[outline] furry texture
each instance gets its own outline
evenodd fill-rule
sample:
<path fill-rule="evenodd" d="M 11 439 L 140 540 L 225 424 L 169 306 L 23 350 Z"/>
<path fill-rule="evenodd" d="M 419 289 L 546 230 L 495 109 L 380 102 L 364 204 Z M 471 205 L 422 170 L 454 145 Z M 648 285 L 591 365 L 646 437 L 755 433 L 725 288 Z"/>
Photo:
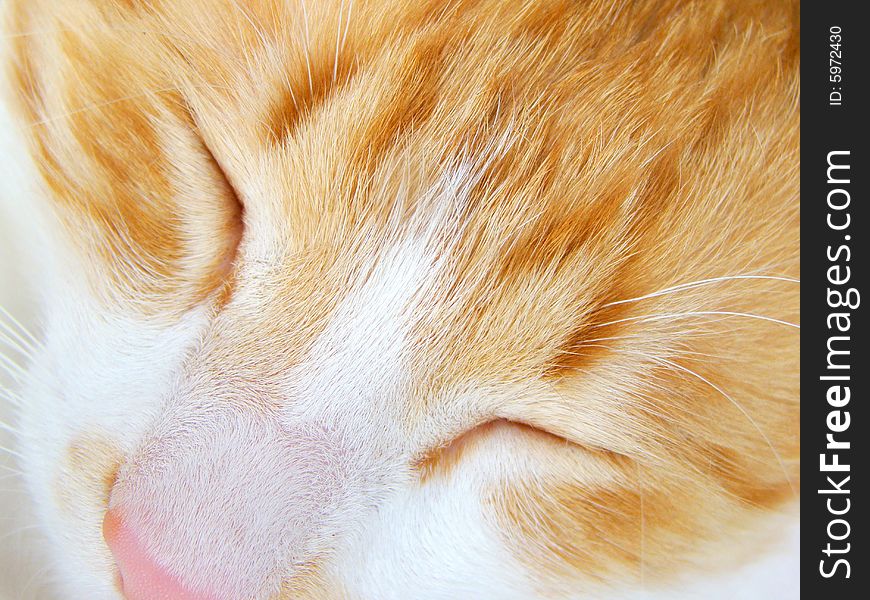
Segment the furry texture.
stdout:
<path fill-rule="evenodd" d="M 44 333 L 21 395 L 20 443 L 25 471 L 70 597 L 118 598 L 112 560 L 99 534 L 102 516 L 110 505 L 134 523 L 149 553 L 188 586 L 222 598 L 585 597 L 670 589 L 690 574 L 733 569 L 765 538 L 799 490 L 798 287 L 799 12 L 797 2 L 600 2 L 204 0 L 13 0 L 8 8 L 10 87 L 45 199 Z"/>

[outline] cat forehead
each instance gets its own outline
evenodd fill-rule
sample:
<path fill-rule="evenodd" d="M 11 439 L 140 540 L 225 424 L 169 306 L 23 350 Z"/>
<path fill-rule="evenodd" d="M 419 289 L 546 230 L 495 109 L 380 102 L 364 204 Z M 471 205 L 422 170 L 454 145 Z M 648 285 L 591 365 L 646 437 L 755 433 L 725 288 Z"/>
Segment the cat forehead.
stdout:
<path fill-rule="evenodd" d="M 496 78 L 479 87 L 461 85 L 447 74 L 464 62 L 471 75 L 496 67 L 476 55 L 454 51 L 461 35 L 445 24 L 403 48 L 374 51 L 375 44 L 338 56 L 323 43 L 327 33 L 341 32 L 340 43 L 361 45 L 359 29 L 373 17 L 358 12 L 352 28 L 334 14 L 319 21 L 310 14 L 310 45 L 302 45 L 293 28 L 261 30 L 267 3 L 252 3 L 243 11 L 228 5 L 214 15 L 198 6 L 189 14 L 183 3 L 157 6 L 154 14 L 120 12 L 114 5 L 93 3 L 90 11 L 63 5 L 53 15 L 55 28 L 37 41 L 26 36 L 17 46 L 19 86 L 33 129 L 37 158 L 59 211 L 81 250 L 98 288 L 111 284 L 110 295 L 170 309 L 187 308 L 223 288 L 240 288 L 239 282 L 315 280 L 338 300 L 348 278 L 362 277 L 382 259 L 383 249 L 418 244 L 432 259 L 444 305 L 417 322 L 429 333 L 458 324 L 493 354 L 511 351 L 486 333 L 496 323 L 475 324 L 469 314 L 485 295 L 488 315 L 501 314 L 502 325 L 521 324 L 523 312 L 540 308 L 553 317 L 569 305 L 580 306 L 578 291 L 619 262 L 620 238 L 630 234 L 635 192 L 624 174 L 606 178 L 628 182 L 594 188 L 599 172 L 579 177 L 556 134 L 561 112 L 534 98 L 534 90 L 510 90 Z M 228 277 L 224 264 L 236 241 L 237 198 L 243 203 L 245 228 L 237 272 Z M 296 303 L 280 301 L 318 317 L 328 306 L 307 283 Z M 134 28 L 138 44 L 128 44 L 118 37 L 119 23 L 132 15 L 166 31 L 156 36 L 150 27 Z M 276 15 L 297 19 L 295 3 L 278 3 Z M 538 330 L 515 326 L 517 348 Z M 29 26 L 28 4 L 16 5 L 21 28 Z M 208 31 L 228 38 L 220 48 L 203 37 Z M 558 325 L 565 330 L 577 310 L 571 309 Z M 244 53 L 259 54 L 263 60 L 240 62 Z M 408 27 L 421 17 L 410 10 Z"/>
<path fill-rule="evenodd" d="M 595 10 L 566 6 L 517 12 L 508 32 L 487 27 L 487 15 L 459 2 L 454 13 L 396 3 L 396 23 L 384 24 L 379 8 L 356 7 L 354 20 L 330 3 L 255 2 L 244 5 L 217 1 L 185 3 L 84 3 L 40 12 L 34 2 L 15 6 L 20 30 L 51 20 L 45 36 L 22 36 L 16 43 L 18 87 L 33 128 L 35 153 L 59 211 L 80 246 L 97 287 L 112 286 L 108 294 L 177 313 L 222 290 L 272 301 L 250 305 L 272 317 L 269 332 L 297 318 L 300 332 L 324 322 L 347 292 L 348 282 L 367 277 L 390 249 L 416 244 L 433 267 L 426 312 L 418 315 L 411 334 L 426 342 L 421 357 L 463 374 L 531 373 L 577 366 L 578 359 L 559 350 L 586 335 L 589 321 L 618 321 L 622 314 L 613 302 L 632 296 L 650 269 L 680 271 L 668 244 L 727 245 L 729 233 L 716 225 L 718 196 L 706 193 L 686 203 L 683 190 L 715 189 L 716 173 L 703 168 L 707 134 L 738 126 L 727 93 L 716 98 L 716 105 L 691 95 L 674 97 L 667 112 L 638 96 L 662 74 L 629 52 L 595 62 L 565 59 L 596 48 L 602 39 L 575 35 L 559 19 L 578 26 L 595 20 Z M 595 100 L 607 92 L 606 71 L 622 86 L 612 103 Z M 245 229 L 234 272 L 225 267 L 234 254 L 241 219 Z M 691 14 L 672 26 L 691 38 L 694 25 Z M 702 60 L 678 75 L 705 77 Z M 530 35 L 543 27 L 553 30 L 549 37 Z M 739 137 L 722 139 L 724 152 Z M 597 110 L 566 109 L 588 103 Z M 121 30 L 138 39 L 131 45 Z"/>

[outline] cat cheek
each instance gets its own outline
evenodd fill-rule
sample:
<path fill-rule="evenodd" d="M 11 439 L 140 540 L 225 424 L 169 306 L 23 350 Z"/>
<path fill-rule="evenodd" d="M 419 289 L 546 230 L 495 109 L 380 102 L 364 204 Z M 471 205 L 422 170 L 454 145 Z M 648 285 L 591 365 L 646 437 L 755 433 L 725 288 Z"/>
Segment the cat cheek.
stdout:
<path fill-rule="evenodd" d="M 111 577 L 112 570 L 110 557 L 102 539 L 100 524 L 108 504 L 111 491 L 116 481 L 123 454 L 118 444 L 104 433 L 88 432 L 75 436 L 62 452 L 55 474 L 50 483 L 53 500 L 58 511 L 60 528 L 77 532 L 77 542 L 94 552 L 93 559 L 100 561 L 102 570 Z"/>
<path fill-rule="evenodd" d="M 55 499 L 62 513 L 73 518 L 91 521 L 92 513 L 104 511 L 108 503 L 111 490 L 115 483 L 123 455 L 118 445 L 106 436 L 96 433 L 85 433 L 74 438 L 64 451 L 53 485 Z"/>

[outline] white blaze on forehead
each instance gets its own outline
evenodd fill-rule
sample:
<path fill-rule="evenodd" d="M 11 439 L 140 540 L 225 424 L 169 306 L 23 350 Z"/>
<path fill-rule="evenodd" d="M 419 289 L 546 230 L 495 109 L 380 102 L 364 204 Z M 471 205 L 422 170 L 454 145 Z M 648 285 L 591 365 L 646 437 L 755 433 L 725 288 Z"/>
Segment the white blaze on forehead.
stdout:
<path fill-rule="evenodd" d="M 419 197 L 415 214 L 407 216 L 401 195 L 397 202 L 385 238 L 401 239 L 391 247 L 380 249 L 388 240 L 366 240 L 360 245 L 371 249 L 371 269 L 362 276 L 334 313 L 329 324 L 316 341 L 303 364 L 291 371 L 287 380 L 293 402 L 288 417 L 296 415 L 316 416 L 331 421 L 351 411 L 367 411 L 389 407 L 391 399 L 406 381 L 408 358 L 416 349 L 409 346 L 409 334 L 413 326 L 425 319 L 438 293 L 436 284 L 441 273 L 450 265 L 456 245 L 463 236 L 462 216 L 472 189 L 489 163 L 475 166 L 467 161 L 460 161 L 445 170 L 435 183 Z M 396 232 L 406 233 L 404 239 L 396 236 Z"/>
<path fill-rule="evenodd" d="M 408 333 L 424 307 L 426 292 L 437 271 L 424 242 L 408 240 L 382 252 L 375 265 L 339 305 L 326 328 L 314 343 L 305 361 L 289 373 L 287 379 L 292 400 L 286 418 L 320 419 L 324 422 L 350 422 L 356 425 L 364 421 L 354 420 L 387 408 L 390 398 L 399 392 L 406 379 L 406 366 L 409 353 Z"/>

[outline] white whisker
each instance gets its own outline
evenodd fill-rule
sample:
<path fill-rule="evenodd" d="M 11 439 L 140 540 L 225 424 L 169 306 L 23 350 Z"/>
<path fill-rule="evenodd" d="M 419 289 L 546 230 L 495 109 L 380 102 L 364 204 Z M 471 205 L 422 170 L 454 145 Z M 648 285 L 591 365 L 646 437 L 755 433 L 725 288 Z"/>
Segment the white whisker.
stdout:
<path fill-rule="evenodd" d="M 3 394 L 5 395 L 0 395 L 0 401 L 5 402 L 13 407 L 18 408 L 22 407 L 23 403 L 20 398 L 13 396 Z"/>
<path fill-rule="evenodd" d="M 340 49 L 342 21 L 344 6 L 344 0 L 342 0 L 339 8 L 338 21 L 336 29 L 335 51 L 334 55 L 333 76 L 333 83 L 336 83 Z"/>
<path fill-rule="evenodd" d="M 785 467 L 785 465 L 779 453 L 775 448 L 768 437 L 757 423 L 745 409 L 734 399 L 718 386 L 694 371 L 683 366 L 663 358 L 649 357 L 658 362 L 663 363 L 671 367 L 682 371 L 695 377 L 709 386 L 720 394 L 730 402 L 754 427 L 764 440 L 775 457 L 791 490 L 792 494 L 796 495 L 796 491 Z"/>
<path fill-rule="evenodd" d="M 7 447 L 0 445 L 0 452 L 4 452 L 19 459 L 23 460 L 24 456 L 17 451 Z"/>
<path fill-rule="evenodd" d="M 26 373 L 19 365 L 4 355 L 0 353 L 0 372 L 5 372 L 14 381 L 19 384 L 24 380 Z"/>
<path fill-rule="evenodd" d="M 800 284 L 800 280 L 795 278 L 776 276 L 750 275 L 739 275 L 733 276 L 718 277 L 700 280 L 677 285 L 662 289 L 642 296 L 611 302 L 604 305 L 606 307 L 629 303 L 657 297 L 671 293 L 691 289 L 725 281 L 740 280 L 766 280 L 781 281 Z"/>
<path fill-rule="evenodd" d="M 22 597 L 28 597 L 27 592 L 31 588 L 38 578 L 44 577 L 47 573 L 51 573 L 54 566 L 50 563 L 38 570 L 32 575 L 27 583 L 22 590 Z M 45 585 L 45 582 L 42 583 Z"/>
<path fill-rule="evenodd" d="M 32 359 L 33 351 L 26 347 L 22 346 L 20 342 L 4 333 L 2 329 L 0 329 L 0 343 L 4 344 L 18 354 L 19 354 L 29 360 Z"/>
<path fill-rule="evenodd" d="M 310 58 L 310 39 L 308 17 L 305 0 L 300 0 L 300 3 L 303 14 L 303 18 L 305 41 L 305 55 L 309 87 L 309 93 L 313 94 L 313 82 Z"/>
<path fill-rule="evenodd" d="M 30 128 L 49 124 L 56 121 L 83 113 L 106 107 L 123 102 L 157 94 L 175 91 L 179 91 L 178 87 L 172 87 L 162 88 L 154 90 L 148 90 L 144 92 L 130 95 L 102 102 L 92 104 L 67 112 L 51 115 L 29 124 Z"/>
<path fill-rule="evenodd" d="M 14 328 L 0 319 L 0 325 L 11 335 L 15 336 L 24 345 L 33 350 L 40 346 L 39 340 L 17 319 L 0 304 L 0 316 L 4 317 Z M 23 339 L 25 336 L 27 339 Z"/>
<path fill-rule="evenodd" d="M 0 543 L 4 542 L 9 539 L 24 532 L 40 528 L 42 526 L 38 524 L 32 524 L 16 528 L 6 533 L 2 536 L 0 536 Z"/>
<path fill-rule="evenodd" d="M 712 315 L 752 318 L 800 329 L 799 325 L 786 321 L 766 316 L 749 313 L 726 311 L 687 311 L 689 312 L 669 313 L 634 316 L 608 322 L 596 324 L 592 327 L 600 327 L 633 321 L 653 321 L 672 318 L 679 318 L 697 316 L 714 316 Z"/>
<path fill-rule="evenodd" d="M 619 353 L 636 355 L 659 364 L 663 364 L 674 369 L 680 370 L 695 377 L 712 388 L 726 399 L 750 422 L 765 442 L 775 457 L 779 465 L 793 495 L 798 495 L 792 481 L 786 469 L 784 462 L 768 437 L 757 423 L 745 409 L 735 400 L 728 394 L 718 386 L 694 371 L 667 359 L 654 356 L 648 353 L 623 349 L 617 349 L 609 346 L 590 344 L 590 346 L 606 348 Z"/>
<path fill-rule="evenodd" d="M 342 53 L 344 52 L 346 45 L 346 41 L 349 28 L 350 24 L 351 17 L 353 10 L 353 0 L 350 0 L 348 4 L 348 13 L 346 18 L 344 31 L 342 35 L 341 46 Z"/>
<path fill-rule="evenodd" d="M 237 0 L 231 0 L 232 3 L 237 10 L 244 18 L 254 30 L 263 45 L 264 49 L 268 47 L 268 44 L 265 32 L 261 26 L 256 23 L 242 6 L 240 6 Z"/>
<path fill-rule="evenodd" d="M 6 423 L 0 421 L 0 431 L 5 431 L 15 436 L 20 436 L 21 432 L 17 429 Z"/>
<path fill-rule="evenodd" d="M 0 479 L 8 479 L 18 477 L 24 477 L 24 472 L 9 465 L 5 464 L 0 464 L 0 468 L 8 472 L 8 474 L 3 476 L 4 477 Z"/>

